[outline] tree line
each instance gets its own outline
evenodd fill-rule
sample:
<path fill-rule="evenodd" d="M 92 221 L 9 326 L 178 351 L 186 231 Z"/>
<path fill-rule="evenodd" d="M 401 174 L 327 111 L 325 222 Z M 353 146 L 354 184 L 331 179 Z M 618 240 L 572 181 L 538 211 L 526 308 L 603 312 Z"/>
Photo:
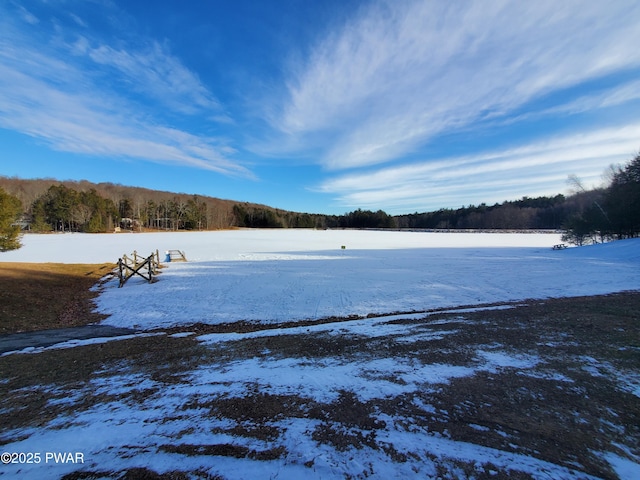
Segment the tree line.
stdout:
<path fill-rule="evenodd" d="M 343 215 L 335 215 L 300 213 L 244 204 L 235 204 L 233 209 L 236 226 L 254 228 L 314 228 L 319 229 L 342 228 L 397 228 L 397 223 L 394 218 L 381 210 L 375 212 L 367 210 L 358 209 Z"/>
<path fill-rule="evenodd" d="M 53 179 L 26 180 L 13 177 L 0 177 L 0 188 L 20 201 L 23 207 L 22 215 L 31 223 L 32 230 L 41 231 L 112 231 L 117 227 L 121 227 L 140 230 L 145 229 L 177 230 L 184 229 L 216 229 L 229 228 L 234 223 L 232 208 L 236 202 L 209 197 L 152 190 L 139 187 L 131 187 L 109 183 L 93 183 L 86 181 L 60 181 Z"/>
<path fill-rule="evenodd" d="M 58 181 L 50 179 L 27 180 L 0 176 L 0 251 L 18 248 L 20 229 L 26 226 L 36 232 L 110 232 L 117 228 L 135 230 L 208 230 L 238 227 L 257 228 L 318 228 L 425 229 L 552 229 L 565 231 L 564 240 L 579 245 L 600 241 L 640 236 L 640 153 L 628 165 L 611 167 L 609 186 L 588 191 L 580 186 L 573 194 L 520 199 L 491 205 L 482 204 L 459 208 L 392 216 L 383 211 L 357 210 L 341 215 L 314 214 L 286 211 L 259 204 L 226 200 L 205 196 L 171 193 L 107 183 L 94 184 L 86 181 Z"/>
<path fill-rule="evenodd" d="M 18 178 L 0 177 L 0 188 L 15 199 L 22 207 L 20 214 L 32 231 L 45 232 L 109 232 L 117 228 L 139 231 L 144 230 L 211 230 L 237 227 L 256 228 L 387 228 L 396 226 L 394 218 L 380 210 L 376 212 L 358 210 L 340 216 L 287 211 L 253 203 L 232 201 L 205 196 L 173 193 L 107 183 L 96 184 L 86 181 L 59 181 L 52 179 L 27 180 Z"/>
<path fill-rule="evenodd" d="M 588 194 L 590 201 L 580 210 L 573 213 L 568 219 L 565 225 L 564 240 L 578 245 L 636 237 L 640 236 L 640 153 L 624 166 L 611 166 L 609 185 L 605 188 L 590 192 L 585 191 L 578 183 L 579 189 L 583 195 Z"/>
<path fill-rule="evenodd" d="M 497 229 L 560 229 L 570 213 L 577 208 L 577 199 L 565 197 L 562 193 L 552 197 L 538 197 L 534 198 L 524 197 L 520 200 L 503 202 L 490 205 L 483 203 L 477 206 L 473 205 L 456 209 L 442 209 L 430 212 L 401 215 L 396 217 L 397 228 L 426 229 L 474 229 L 478 230 Z"/>

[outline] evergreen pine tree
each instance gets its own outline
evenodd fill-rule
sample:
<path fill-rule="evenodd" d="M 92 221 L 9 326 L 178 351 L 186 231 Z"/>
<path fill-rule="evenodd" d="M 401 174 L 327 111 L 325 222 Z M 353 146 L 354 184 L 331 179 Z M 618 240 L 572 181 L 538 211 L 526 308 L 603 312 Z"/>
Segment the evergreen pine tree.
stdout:
<path fill-rule="evenodd" d="M 20 200 L 14 196 L 10 195 L 0 188 L 0 251 L 5 251 L 17 249 L 22 246 L 20 239 L 20 226 L 14 224 L 22 212 L 22 206 Z"/>

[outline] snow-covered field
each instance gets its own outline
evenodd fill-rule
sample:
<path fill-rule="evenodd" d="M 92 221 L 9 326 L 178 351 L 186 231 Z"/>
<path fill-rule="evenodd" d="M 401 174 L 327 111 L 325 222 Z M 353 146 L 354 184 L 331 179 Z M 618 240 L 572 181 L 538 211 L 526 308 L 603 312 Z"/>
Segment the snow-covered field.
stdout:
<path fill-rule="evenodd" d="M 189 263 L 173 263 L 160 275 L 157 283 L 150 285 L 138 277 L 119 290 L 116 279 L 106 285 L 97 302 L 99 311 L 110 316 L 104 324 L 145 329 L 195 323 L 217 324 L 242 320 L 273 322 L 428 310 L 437 308 L 566 296 L 592 295 L 640 288 L 640 243 L 633 241 L 555 251 L 550 247 L 561 242 L 558 234 L 444 233 L 364 231 L 266 230 L 239 230 L 218 232 L 97 235 L 27 235 L 22 250 L 1 254 L 4 261 L 86 263 L 112 262 L 134 250 L 143 256 L 159 249 L 162 261 L 164 250 L 179 249 L 186 253 Z"/>
<path fill-rule="evenodd" d="M 98 235 L 28 235 L 22 250 L 1 254 L 0 261 L 89 263 L 113 262 L 124 253 L 177 249 L 184 250 L 190 262 L 168 264 L 153 285 L 136 278 L 120 289 L 115 278 L 100 287 L 98 309 L 109 316 L 103 323 L 149 330 L 183 325 L 185 332 L 172 336 L 156 332 L 148 337 L 207 349 L 208 354 L 194 353 L 170 380 L 159 374 L 166 365 L 142 366 L 127 361 L 107 365 L 87 382 L 40 386 L 35 393 L 49 399 L 43 408 L 60 412 L 52 419 L 32 428 L 2 429 L 3 452 L 81 451 L 85 464 L 43 465 L 4 465 L 0 474 L 25 478 L 57 477 L 80 469 L 99 473 L 144 466 L 157 472 L 188 471 L 192 478 L 367 478 L 438 478 L 445 469 L 450 478 L 466 478 L 471 464 L 479 477 L 504 474 L 514 469 L 537 478 L 595 478 L 582 472 L 583 465 L 561 465 L 541 459 L 544 455 L 522 449 L 508 425 L 470 423 L 466 426 L 481 437 L 512 440 L 507 448 L 454 440 L 449 431 L 433 431 L 424 425 L 455 414 L 436 405 L 443 388 L 458 379 L 502 374 L 553 382 L 554 388 L 571 391 L 585 372 L 614 378 L 622 395 L 640 398 L 640 372 L 621 372 L 582 351 L 576 379 L 555 371 L 539 354 L 516 351 L 502 339 L 469 341 L 462 359 L 452 355 L 448 362 L 438 349 L 439 342 L 462 334 L 468 321 L 460 309 L 459 316 L 417 324 L 397 322 L 423 318 L 432 309 L 521 301 L 525 299 L 590 295 L 640 289 L 640 239 L 555 251 L 550 247 L 561 242 L 556 234 L 490 234 L 354 231 L 239 230 L 226 232 Z M 229 323 L 246 320 L 268 324 L 357 315 L 349 321 L 240 333 L 190 335 L 188 325 Z M 640 478 L 639 458 L 622 443 L 614 450 L 592 452 L 623 478 Z M 56 348 L 94 348 L 98 340 L 62 344 Z M 276 403 L 275 415 L 261 419 L 262 401 Z M 346 419 L 335 413 L 347 403 L 360 412 Z M 319 347 L 346 341 L 337 354 L 320 353 Z M 433 345 L 436 361 L 423 358 L 426 346 Z M 380 356 L 383 344 L 399 353 Z M 541 339 L 541 348 L 551 349 L 552 339 Z M 302 344 L 302 353 L 283 354 Z M 349 350 L 357 338 L 360 348 Z"/>

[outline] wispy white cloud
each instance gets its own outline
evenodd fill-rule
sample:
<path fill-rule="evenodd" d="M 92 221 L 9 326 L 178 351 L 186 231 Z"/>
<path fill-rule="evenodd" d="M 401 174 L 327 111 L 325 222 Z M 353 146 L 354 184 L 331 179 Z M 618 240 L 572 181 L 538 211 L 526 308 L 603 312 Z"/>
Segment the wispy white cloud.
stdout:
<path fill-rule="evenodd" d="M 599 109 L 621 105 L 640 100 L 640 80 L 633 80 L 621 85 L 617 85 L 609 89 L 599 92 L 581 96 L 578 98 L 565 104 L 540 112 L 543 115 L 554 115 L 566 113 L 572 114 L 585 112 Z"/>
<path fill-rule="evenodd" d="M 610 164 L 627 162 L 638 151 L 640 134 L 640 122 L 618 128 L 610 128 L 553 138 L 515 148 L 485 152 L 474 155 L 451 158 L 442 158 L 394 167 L 382 168 L 371 172 L 346 174 L 326 180 L 317 187 L 319 191 L 335 195 L 342 206 L 377 209 L 384 208 L 391 212 L 422 211 L 482 202 L 493 203 L 528 196 L 548 195 L 564 192 L 567 178 L 570 174 L 578 174 L 589 186 L 598 186 L 605 168 Z"/>
<path fill-rule="evenodd" d="M 88 24 L 80 17 L 72 12 L 69 12 L 69 15 L 72 20 L 78 25 L 84 28 L 88 28 Z"/>
<path fill-rule="evenodd" d="M 38 24 L 39 23 L 39 19 L 33 14 L 23 6 L 18 6 L 18 11 L 23 19 L 28 23 L 34 25 Z"/>
<path fill-rule="evenodd" d="M 614 3 L 567 1 L 514 2 L 510 1 L 474 2 L 416 1 L 402 2 L 374 2 L 355 19 L 320 41 L 309 58 L 289 79 L 286 101 L 274 125 L 287 135 L 302 137 L 326 146 L 320 160 L 326 168 L 339 169 L 368 166 L 394 160 L 414 151 L 437 135 L 489 118 L 511 114 L 524 105 L 547 94 L 620 70 L 640 66 L 640 32 L 640 3 L 624 0 Z"/>
<path fill-rule="evenodd" d="M 45 141 L 55 150 L 99 156 L 112 156 L 143 159 L 149 161 L 187 166 L 214 171 L 228 175 L 252 176 L 250 172 L 227 157 L 235 151 L 216 139 L 203 137 L 179 130 L 155 125 L 135 116 L 134 112 L 123 109 L 119 114 L 113 106 L 102 103 L 109 98 L 93 98 L 85 94 L 62 92 L 39 80 L 20 74 L 7 75 L 6 70 L 0 82 L 0 90 L 5 90 L 5 84 L 13 85 L 11 99 L 0 93 L 0 126 L 13 129 Z M 20 89 L 15 87 L 16 83 L 21 85 Z"/>
<path fill-rule="evenodd" d="M 174 111 L 185 114 L 193 114 L 208 111 L 212 113 L 221 111 L 221 104 L 203 84 L 193 72 L 183 66 L 181 62 L 157 42 L 153 42 L 149 47 L 142 51 L 130 51 L 122 49 L 117 49 L 105 44 L 101 44 L 96 47 L 91 47 L 86 39 L 81 39 L 73 45 L 76 52 L 85 54 L 96 64 L 109 67 L 117 71 L 121 79 L 126 82 L 128 87 L 139 93 L 143 94 L 160 103 L 170 107 Z"/>
<path fill-rule="evenodd" d="M 215 138 L 172 127 L 165 116 L 157 115 L 157 107 L 146 105 L 126 94 L 127 89 L 142 92 L 153 100 L 169 108 L 177 115 L 188 115 L 198 112 L 201 116 L 224 117 L 221 105 L 192 72 L 185 67 L 163 47 L 154 41 L 147 50 L 118 48 L 80 36 L 71 45 L 52 38 L 51 43 L 43 42 L 42 34 L 31 36 L 29 30 L 5 17 L 0 36 L 0 127 L 15 130 L 42 140 L 56 150 L 100 156 L 121 157 L 200 168 L 228 175 L 252 178 L 253 174 L 233 158 L 235 151 L 223 137 Z M 92 61 L 93 68 L 86 65 Z"/>
<path fill-rule="evenodd" d="M 596 182 L 607 163 L 624 161 L 640 147 L 637 123 L 626 124 L 640 101 L 640 82 L 631 75 L 640 71 L 640 3 L 634 0 L 604 3 L 578 0 L 522 2 L 507 0 L 452 2 L 445 0 L 374 0 L 363 2 L 350 19 L 353 10 L 336 8 L 342 23 L 311 29 L 325 35 L 299 48 L 310 55 L 283 66 L 283 58 L 297 59 L 296 53 L 282 52 L 282 44 L 255 69 L 252 63 L 242 64 L 240 73 L 210 60 L 218 58 L 199 42 L 202 52 L 180 56 L 188 41 L 141 37 L 135 27 L 147 21 L 121 17 L 115 3 L 99 0 L 94 8 L 109 10 L 103 18 L 85 8 L 58 9 L 50 3 L 31 3 L 28 10 L 14 2 L 0 4 L 0 127 L 28 134 L 54 149 L 93 156 L 129 158 L 209 170 L 226 175 L 252 178 L 247 158 L 270 176 L 269 162 L 307 163 L 311 159 L 321 166 L 299 170 L 330 177 L 297 178 L 298 183 L 318 182 L 317 189 L 345 207 L 381 208 L 396 213 L 472 203 L 488 202 L 562 191 L 567 174 L 576 173 L 588 183 Z M 506 138 L 517 148 L 483 146 L 484 152 L 442 156 L 422 152 L 441 151 L 454 138 L 471 140 L 468 145 L 456 145 L 457 152 L 469 152 L 473 145 Z M 184 17 L 158 31 L 175 32 L 188 22 L 208 31 L 210 18 L 193 19 L 206 9 L 185 10 Z M 562 125 L 564 136 L 552 135 L 541 120 L 581 119 L 579 126 Z M 583 113 L 613 113 L 624 112 L 624 118 Z M 256 122 L 256 110 L 262 111 L 266 123 Z M 250 42 L 237 42 L 233 48 L 251 48 Z M 519 141 L 525 123 L 533 128 Z M 254 50 L 240 50 L 244 62 Z M 242 151 L 257 154 L 240 160 Z M 301 37 L 289 36 L 292 46 Z"/>

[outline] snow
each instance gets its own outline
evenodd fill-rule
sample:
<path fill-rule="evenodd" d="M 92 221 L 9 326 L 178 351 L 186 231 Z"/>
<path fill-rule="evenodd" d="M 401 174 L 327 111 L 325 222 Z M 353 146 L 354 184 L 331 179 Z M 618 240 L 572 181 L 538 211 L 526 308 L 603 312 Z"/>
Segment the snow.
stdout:
<path fill-rule="evenodd" d="M 119 289 L 115 278 L 98 287 L 97 310 L 108 315 L 105 324 L 151 330 L 183 325 L 184 330 L 171 338 L 196 335 L 188 327 L 196 323 L 218 324 L 246 320 L 268 324 L 355 315 L 362 317 L 335 323 L 274 328 L 245 334 L 233 333 L 200 335 L 196 338 L 204 347 L 220 348 L 238 341 L 269 337 L 320 335 L 366 338 L 394 338 L 396 342 L 436 341 L 459 330 L 465 323 L 463 313 L 476 310 L 478 304 L 499 304 L 491 308 L 509 308 L 505 303 L 552 297 L 590 295 L 640 289 L 640 239 L 555 251 L 550 247 L 561 242 L 557 234 L 488 234 L 368 231 L 240 230 L 219 232 L 93 235 L 26 235 L 23 249 L 0 254 L 0 261 L 88 263 L 114 262 L 123 254 L 137 250 L 141 255 L 171 249 L 185 250 L 189 263 L 168 263 L 153 285 L 135 278 Z M 169 386 L 140 371 L 126 370 L 97 376 L 58 401 L 81 402 L 84 393 L 106 393 L 109 399 L 71 417 L 58 418 L 43 427 L 3 433 L 13 440 L 2 446 L 4 451 L 45 452 L 64 445 L 63 451 L 83 452 L 86 462 L 81 468 L 103 471 L 117 459 L 119 469 L 148 466 L 159 472 L 202 469 L 229 478 L 365 478 L 435 478 L 438 473 L 433 458 L 469 461 L 528 472 L 535 478 L 592 478 L 587 475 L 523 454 L 453 440 L 435 432 L 411 431 L 396 426 L 397 419 L 380 415 L 388 427 L 376 430 L 378 444 L 388 444 L 408 458 L 402 463 L 368 447 L 342 452 L 310 438 L 319 421 L 312 418 L 285 417 L 269 423 L 283 432 L 278 444 L 286 447 L 287 457 L 269 461 L 219 456 L 178 456 L 158 448 L 169 444 L 200 445 L 233 444 L 260 452 L 274 446 L 268 441 L 228 434 L 229 420 L 209 413 L 197 400 L 243 397 L 250 388 L 273 395 L 293 395 L 316 402 L 334 402 L 343 391 L 354 392 L 360 401 L 389 398 L 426 389 L 477 373 L 513 368 L 526 375 L 540 376 L 541 358 L 504 351 L 498 343 L 477 350 L 470 365 L 422 364 L 409 356 L 348 358 L 343 356 L 315 358 L 270 356 L 268 352 L 186 370 L 184 379 Z M 5 465 L 0 473 L 28 479 L 74 472 L 80 466 Z M 427 317 L 432 309 L 450 309 L 462 316 L 416 326 L 391 321 Z M 610 453 L 605 457 L 624 479 L 639 473 L 640 464 Z M 64 348 L 129 338 L 125 337 L 67 342 L 46 349 Z M 585 356 L 585 368 L 594 375 L 604 368 Z M 136 403 L 130 401 L 134 392 L 151 392 Z M 28 349 L 22 352 L 36 355 L 45 349 Z M 635 392 L 637 377 L 626 388 Z M 472 428 L 482 432 L 487 426 L 472 424 Z M 421 405 L 426 413 L 434 406 Z"/>
<path fill-rule="evenodd" d="M 563 296 L 593 295 L 640 288 L 639 258 L 629 258 L 626 243 L 553 251 L 550 246 L 558 242 L 557 235 L 505 234 L 442 234 L 417 232 L 303 231 L 240 231 L 194 234 L 190 237 L 182 234 L 131 235 L 141 243 L 158 248 L 174 246 L 186 252 L 189 263 L 173 263 L 160 275 L 158 283 L 149 285 L 139 278 L 120 290 L 115 280 L 106 285 L 98 300 L 98 310 L 110 316 L 104 323 L 115 326 L 148 329 L 195 323 L 216 324 L 244 320 L 266 323 L 412 311 Z"/>
<path fill-rule="evenodd" d="M 243 230 L 207 232 L 127 233 L 113 234 L 28 234 L 23 237 L 24 246 L 18 250 L 0 253 L 0 261 L 13 262 L 38 262 L 91 263 L 114 262 L 121 256 L 136 250 L 142 255 L 159 249 L 160 253 L 174 248 L 185 251 L 190 261 L 259 260 L 296 258 L 296 253 L 309 259 L 309 252 L 329 251 L 332 258 L 337 249 L 341 255 L 354 250 L 373 250 L 419 248 L 533 247 L 549 247 L 561 241 L 559 234 L 447 233 L 379 231 L 282 229 L 274 230 Z"/>
<path fill-rule="evenodd" d="M 634 461 L 622 457 L 612 453 L 605 454 L 605 459 L 609 462 L 620 479 L 631 479 L 638 478 L 639 472 L 638 462 L 640 462 L 640 459 L 630 454 L 631 457 L 637 459 Z"/>
<path fill-rule="evenodd" d="M 550 248 L 560 241 L 559 234 L 390 232 L 386 231 L 238 230 L 213 232 L 85 235 L 78 234 L 25 235 L 23 249 L 1 254 L 1 261 L 87 263 L 114 262 L 121 256 L 136 251 L 143 256 L 159 250 L 178 249 L 186 253 L 189 263 L 171 263 L 151 286 L 136 276 L 123 288 L 119 288 L 115 279 L 105 285 L 97 302 L 99 311 L 108 315 L 105 325 L 150 329 L 196 323 L 215 324 L 245 320 L 264 323 L 412 311 L 563 296 L 593 295 L 640 288 L 640 245 L 637 240 L 555 251 Z"/>
<path fill-rule="evenodd" d="M 508 367 L 517 368 L 522 370 L 531 368 L 537 365 L 538 359 L 534 357 L 519 355 L 518 356 L 510 355 L 504 352 L 499 352 L 482 350 L 478 350 L 476 353 L 489 362 L 499 368 Z"/>
<path fill-rule="evenodd" d="M 141 374 L 129 374 L 95 378 L 84 388 L 96 395 L 104 393 L 116 398 L 132 392 L 156 389 L 162 392 L 147 398 L 141 408 L 134 409 L 131 405 L 115 400 L 74 416 L 71 427 L 55 420 L 49 427 L 21 433 L 28 438 L 3 447 L 9 451 L 50 451 L 53 445 L 64 445 L 65 451 L 83 453 L 88 465 L 100 470 L 117 455 L 120 469 L 150 462 L 157 470 L 170 469 L 172 464 L 167 454 L 140 446 L 168 444 L 175 440 L 177 431 L 182 444 L 240 444 L 258 451 L 268 448 L 264 443 L 213 432 L 226 425 L 226 421 L 200 411 L 198 406 L 188 407 L 185 399 L 209 398 L 213 396 L 237 397 L 245 394 L 247 385 L 255 385 L 263 393 L 278 395 L 297 395 L 319 401 L 334 401 L 340 390 L 348 389 L 357 392 L 360 399 L 383 398 L 422 388 L 427 383 L 438 384 L 459 376 L 469 375 L 478 370 L 490 370 L 513 363 L 497 354 L 473 368 L 444 365 L 416 366 L 402 357 L 350 363 L 335 360 L 325 360 L 311 363 L 302 359 L 249 359 L 232 362 L 219 369 L 207 367 L 197 368 L 181 383 L 167 387 Z M 370 469 L 379 478 L 399 478 L 434 475 L 436 471 L 427 460 L 396 463 L 367 449 L 352 449 L 347 452 L 348 460 L 332 448 L 312 442 L 307 434 L 315 428 L 317 420 L 301 418 L 289 418 L 271 423 L 286 432 L 282 440 L 288 452 L 287 459 L 270 461 L 268 465 L 250 459 L 216 458 L 215 467 L 228 479 L 263 478 L 265 468 L 282 479 L 313 478 L 343 479 L 347 474 L 358 476 Z M 409 432 L 391 427 L 378 432 L 378 442 L 391 444 L 399 452 L 417 452 L 434 456 L 482 463 L 489 462 L 502 469 L 514 466 L 539 478 L 576 478 L 569 470 L 526 455 L 506 452 L 464 442 L 457 442 L 436 434 L 427 435 L 422 431 Z M 38 478 L 42 472 L 40 465 L 9 465 L 5 471 L 20 473 L 21 478 Z M 375 377 L 375 371 L 402 377 L 403 382 L 393 382 Z M 198 458 L 185 457 L 180 468 L 198 468 Z M 58 474 L 75 470 L 76 465 L 55 466 Z M 233 337 L 217 336 L 217 341 L 233 341 Z M 204 342 L 214 341 L 213 334 L 200 338 Z M 313 459 L 313 471 L 302 466 Z M 301 327 L 292 329 L 288 334 L 300 334 Z M 283 332 L 270 331 L 275 337 Z M 393 418 L 387 418 L 389 424 L 393 425 Z M 525 362 L 523 368 L 535 362 Z"/>
<path fill-rule="evenodd" d="M 470 375 L 476 371 L 490 371 L 515 364 L 524 370 L 536 364 L 535 359 L 510 359 L 505 355 L 483 352 L 474 368 L 446 365 L 416 365 L 403 357 L 351 362 L 328 359 L 311 362 L 305 359 L 250 358 L 225 364 L 219 368 L 204 367 L 194 369 L 182 382 L 167 386 L 137 372 L 96 377 L 83 389 L 95 395 L 108 394 L 113 400 L 75 415 L 69 427 L 69 418 L 55 420 L 48 427 L 22 431 L 19 440 L 2 447 L 7 451 L 51 452 L 55 445 L 64 445 L 64 451 L 83 453 L 88 469 L 103 470 L 117 458 L 120 469 L 148 464 L 158 471 L 175 470 L 175 460 L 156 446 L 175 443 L 199 445 L 232 444 L 260 451 L 270 448 L 268 442 L 214 432 L 230 427 L 227 420 L 209 414 L 196 401 L 220 396 L 231 398 L 244 396 L 251 385 L 262 393 L 277 395 L 296 395 L 316 401 L 334 401 L 341 390 L 355 391 L 360 400 L 392 396 L 425 388 L 425 384 L 440 384 L 456 377 Z M 285 432 L 279 440 L 287 449 L 287 458 L 266 462 L 243 458 L 216 457 L 213 472 L 223 472 L 225 478 L 232 479 L 275 477 L 285 479 L 312 478 L 339 479 L 349 475 L 365 479 L 364 472 L 372 471 L 375 478 L 436 478 L 436 469 L 427 458 L 448 459 L 491 464 L 502 469 L 517 468 L 540 479 L 593 478 L 524 454 L 503 451 L 469 443 L 454 441 L 441 435 L 420 430 L 408 431 L 395 427 L 394 417 L 383 417 L 390 427 L 377 431 L 377 443 L 393 445 L 396 451 L 421 455 L 422 460 L 411 457 L 401 464 L 367 448 L 349 450 L 343 454 L 326 445 L 313 442 L 309 434 L 317 425 L 318 420 L 303 418 L 274 419 L 271 424 Z M 7 465 L 4 470 L 28 478 L 41 478 L 43 465 Z M 206 456 L 184 457 L 179 461 L 182 469 L 212 468 L 212 463 Z M 146 389 L 158 392 L 148 396 L 138 408 L 118 399 Z M 232 335 L 207 335 L 199 338 L 204 343 L 236 341 Z M 606 457 L 630 473 L 637 466 L 618 457 Z M 263 335 L 301 334 L 307 327 L 298 327 L 291 330 L 259 332 Z M 78 465 L 55 465 L 56 475 L 74 471 Z M 331 325 L 315 326 L 317 332 L 331 333 Z M 390 373 L 403 381 L 392 382 L 385 379 Z M 303 466 L 313 460 L 313 470 Z M 81 400 L 82 390 L 74 396 Z M 47 465 L 49 475 L 54 466 Z"/>
<path fill-rule="evenodd" d="M 29 347 L 19 350 L 5 352 L 0 355 L 0 357 L 16 354 L 25 354 L 40 353 L 44 351 L 71 348 L 82 346 L 101 344 L 113 341 L 121 340 L 125 340 L 138 337 L 161 335 L 162 332 L 158 333 L 144 333 L 106 337 L 98 337 L 87 339 L 77 339 L 60 342 L 46 347 Z"/>

